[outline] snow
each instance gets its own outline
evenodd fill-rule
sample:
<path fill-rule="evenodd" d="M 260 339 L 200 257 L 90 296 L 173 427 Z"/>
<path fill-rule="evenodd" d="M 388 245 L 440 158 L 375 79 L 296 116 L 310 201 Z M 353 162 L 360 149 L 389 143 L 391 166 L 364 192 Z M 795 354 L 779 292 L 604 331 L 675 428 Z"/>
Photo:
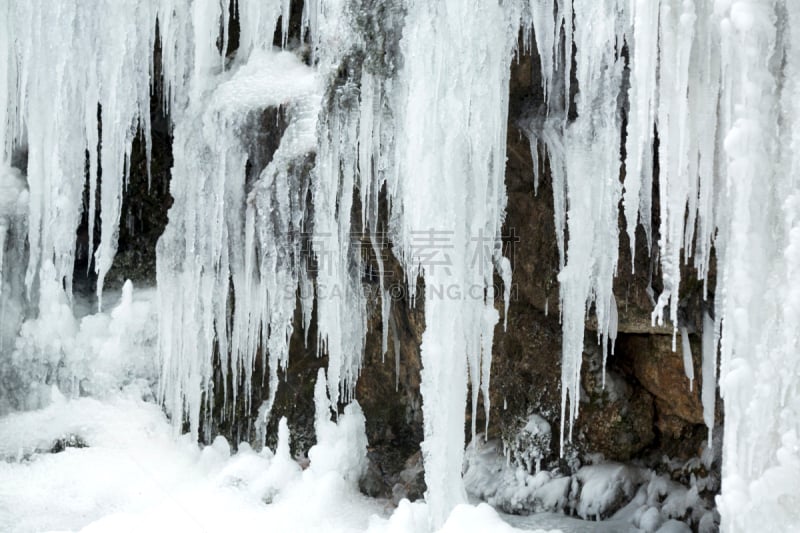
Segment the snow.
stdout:
<path fill-rule="evenodd" d="M 500 452 L 500 442 L 476 439 L 468 446 L 464 479 L 469 495 L 479 501 L 485 501 L 503 512 L 515 514 L 506 520 L 516 527 L 557 527 L 565 531 L 657 531 L 663 524 L 673 520 L 683 520 L 682 527 L 688 522 L 702 531 L 714 531 L 720 520 L 699 493 L 712 485 L 714 481 L 709 477 L 692 476 L 689 485 L 682 485 L 655 471 L 636 466 L 604 461 L 579 467 L 574 474 L 568 475 L 558 471 L 538 470 L 532 473 L 520 463 L 510 463 Z M 695 460 L 683 464 L 674 462 L 668 467 L 686 470 L 696 467 Z M 565 518 L 564 514 L 579 517 L 583 520 Z"/>
<path fill-rule="evenodd" d="M 402 500 L 396 510 L 388 502 L 370 499 L 358 494 L 353 458 L 363 462 L 366 451 L 362 413 L 353 403 L 336 424 L 328 419 L 329 405 L 320 404 L 318 443 L 309 451 L 310 465 L 305 471 L 289 454 L 289 433 L 285 420 L 281 420 L 277 450 L 255 451 L 243 442 L 233 454 L 229 443 L 219 436 L 212 444 L 200 449 L 188 433 L 175 440 L 171 425 L 156 404 L 142 400 L 142 396 L 153 396 L 144 389 L 132 385 L 102 401 L 92 398 L 67 399 L 55 391 L 52 404 L 43 409 L 10 414 L 0 418 L 0 525 L 0 529 L 13 533 L 49 530 L 93 532 L 120 531 L 179 531 L 198 528 L 209 531 L 261 531 L 266 522 L 274 531 L 317 531 L 414 533 L 428 531 L 429 509 L 425 503 Z M 486 504 L 457 506 L 440 531 L 516 531 Z M 69 447 L 57 453 L 49 451 L 56 440 L 76 435 L 85 447 Z"/>
<path fill-rule="evenodd" d="M 266 449 L 258 454 L 245 445 L 231 456 L 229 444 L 219 436 L 212 445 L 200 450 L 187 435 L 175 441 L 171 428 L 156 404 L 143 402 L 135 393 L 123 394 L 103 402 L 85 398 L 56 403 L 41 411 L 11 415 L 1 419 L 0 433 L 5 461 L 0 464 L 4 488 L 0 493 L 0 529 L 12 532 L 69 529 L 79 531 L 172 531 L 195 527 L 211 531 L 258 531 L 266 522 L 279 531 L 313 531 L 333 525 L 335 531 L 364 531 L 371 513 L 384 513 L 381 505 L 362 496 L 335 472 L 316 472 L 313 467 L 304 472 L 288 455 L 288 432 L 285 428 L 276 455 Z M 69 434 L 81 435 L 88 448 L 69 448 L 58 454 L 46 454 L 53 439 Z M 45 450 L 22 461 L 7 461 L 17 450 Z M 267 496 L 276 503 L 268 506 L 261 500 Z"/>

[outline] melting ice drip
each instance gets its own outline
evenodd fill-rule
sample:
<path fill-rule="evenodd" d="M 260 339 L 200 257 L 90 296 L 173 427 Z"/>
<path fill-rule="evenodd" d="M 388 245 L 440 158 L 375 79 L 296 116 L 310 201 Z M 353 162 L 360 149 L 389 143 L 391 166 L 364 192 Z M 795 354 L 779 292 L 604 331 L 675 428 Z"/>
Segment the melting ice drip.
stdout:
<path fill-rule="evenodd" d="M 287 43 L 289 1 L 237 0 L 241 23 L 240 50 L 229 66 L 219 49 L 226 50 L 227 6 L 218 0 L 103 0 L 96 2 L 5 1 L 0 8 L 0 262 L 4 343 L 23 317 L 22 293 L 42 307 L 71 293 L 74 243 L 88 161 L 90 214 L 100 187 L 101 239 L 95 255 L 99 295 L 113 259 L 133 137 L 140 130 L 149 145 L 149 104 L 153 49 L 158 38 L 175 135 L 171 222 L 158 248 L 162 396 L 178 425 L 185 414 L 196 433 L 203 394 L 210 403 L 211 361 L 216 349 L 235 383 L 249 384 L 257 350 L 267 354 L 271 394 L 262 412 L 268 416 L 280 367 L 286 365 L 296 299 L 284 295 L 299 292 L 306 331 L 315 301 L 321 348 L 330 358 L 327 383 L 332 404 L 351 398 L 360 365 L 366 327 L 359 257 L 349 239 L 355 191 L 359 191 L 363 227 L 375 247 L 379 192 L 385 187 L 391 209 L 390 230 L 412 289 L 421 275 L 430 288 L 442 283 L 484 287 L 484 299 L 456 301 L 425 297 L 426 329 L 422 343 L 426 474 L 433 519 L 439 524 L 463 495 L 460 476 L 467 377 L 471 380 L 473 410 L 481 388 L 487 410 L 492 331 L 499 318 L 491 292 L 493 268 L 508 282 L 511 269 L 494 244 L 476 265 L 468 241 L 477 234 L 497 238 L 505 207 L 503 177 L 509 65 L 523 18 L 526 33 L 533 27 L 547 102 L 530 132 L 535 163 L 540 142 L 546 149 L 553 181 L 557 238 L 561 254 L 560 297 L 564 334 L 562 419 L 570 425 L 577 415 L 585 314 L 593 302 L 604 352 L 617 334 L 612 282 L 618 263 L 618 204 L 622 201 L 632 252 L 639 223 L 650 247 L 656 231 L 664 289 L 652 317 L 661 324 L 666 311 L 677 333 L 680 262 L 692 256 L 700 279 L 707 279 L 714 245 L 717 269 L 714 318 L 704 317 L 702 387 L 705 421 L 713 429 L 717 344 L 721 347 L 721 389 L 726 401 L 722 511 L 724 529 L 745 531 L 792 521 L 786 502 L 797 498 L 799 418 L 800 244 L 800 7 L 793 0 L 584 0 L 482 1 L 404 2 L 398 68 L 389 73 L 365 67 L 340 84 L 335 75 L 351 50 L 366 47 L 354 16 L 371 4 L 344 0 L 304 3 L 304 26 L 312 41 L 313 68 L 270 45 L 280 16 L 283 45 Z M 271 162 L 248 177 L 249 138 L 263 111 L 278 106 L 287 122 Z M 313 251 L 333 254 L 315 282 L 339 285 L 346 297 L 338 301 L 317 297 L 293 235 L 307 227 L 331 240 Z M 413 233 L 432 229 L 453 232 L 451 272 L 415 261 Z M 651 227 L 654 134 L 658 135 L 659 228 Z M 25 176 L 11 168 L 14 153 L 28 151 Z M 390 304 L 381 278 L 385 353 Z M 306 190 L 313 196 L 314 213 L 306 212 Z M 575 76 L 574 119 L 568 118 Z M 302 170 L 315 152 L 313 171 Z"/>

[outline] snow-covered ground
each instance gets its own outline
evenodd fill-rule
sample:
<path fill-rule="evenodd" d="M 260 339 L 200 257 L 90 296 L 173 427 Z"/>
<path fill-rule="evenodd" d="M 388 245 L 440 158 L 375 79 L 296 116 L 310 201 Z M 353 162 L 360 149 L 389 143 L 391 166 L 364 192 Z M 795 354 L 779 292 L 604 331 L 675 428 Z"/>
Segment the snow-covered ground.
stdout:
<path fill-rule="evenodd" d="M 311 465 L 304 470 L 288 454 L 288 430 L 283 432 L 276 453 L 266 449 L 258 453 L 243 443 L 234 455 L 223 437 L 201 449 L 185 435 L 174 439 L 172 428 L 158 406 L 142 399 L 142 390 L 133 385 L 102 401 L 91 398 L 67 399 L 54 390 L 51 404 L 43 409 L 6 415 L 0 422 L 0 532 L 76 531 L 97 532 L 263 531 L 267 524 L 270 531 L 323 531 L 416 532 L 429 530 L 426 504 L 403 501 L 395 510 L 389 502 L 361 496 L 352 473 L 360 451 L 347 446 L 359 442 L 359 418 L 363 432 L 363 416 L 356 408 L 340 417 L 338 425 L 329 421 L 322 442 L 310 450 Z M 487 504 L 457 507 L 442 531 L 514 531 Z M 69 436 L 82 447 L 67 446 L 61 451 L 53 452 L 54 443 Z"/>
<path fill-rule="evenodd" d="M 245 443 L 234 454 L 224 438 L 217 438 L 212 445 L 201 448 L 186 435 L 174 438 L 171 425 L 158 405 L 144 399 L 149 393 L 134 385 L 101 401 L 90 397 L 68 399 L 53 389 L 51 404 L 43 409 L 6 415 L 0 421 L 0 531 L 12 533 L 57 531 L 109 532 L 262 531 L 267 523 L 271 532 L 330 532 L 413 533 L 430 531 L 427 504 L 402 500 L 396 509 L 389 501 L 369 498 L 359 493 L 353 473 L 358 471 L 359 445 L 365 445 L 362 416 L 356 408 L 341 416 L 338 424 L 328 421 L 321 442 L 310 450 L 311 463 L 305 470 L 288 454 L 289 433 L 283 426 L 277 450 L 256 452 Z M 457 506 L 440 532 L 509 532 L 523 530 L 578 532 L 643 531 L 622 517 L 596 523 L 549 512 L 520 517 L 499 513 L 486 504 L 475 500 L 473 505 Z M 686 526 L 666 522 L 659 531 L 686 531 Z"/>
<path fill-rule="evenodd" d="M 396 509 L 389 501 L 372 499 L 358 493 L 358 479 L 365 466 L 367 442 L 364 430 L 364 416 L 356 402 L 347 407 L 336 423 L 332 421 L 325 374 L 321 371 L 315 396 L 317 444 L 308 451 L 307 469 L 289 455 L 289 429 L 281 423 L 277 449 L 256 452 L 246 443 L 240 443 L 236 454 L 221 436 L 211 446 L 200 447 L 188 434 L 179 435 L 156 401 L 155 292 L 150 289 L 135 289 L 128 282 L 115 297 L 118 305 L 106 312 L 89 313 L 89 304 L 76 299 L 76 317 L 56 290 L 41 317 L 26 321 L 8 363 L 1 369 L 6 377 L 20 377 L 22 370 L 47 366 L 54 357 L 68 362 L 58 375 L 60 387 L 33 381 L 3 392 L 6 402 L 0 422 L 0 531 L 14 533 L 52 531 L 85 531 L 89 532 L 190 531 L 261 531 L 268 523 L 271 531 L 326 531 L 414 532 L 430 530 L 426 503 L 402 501 Z M 484 505 L 457 507 L 442 531 L 513 531 L 490 506 Z"/>

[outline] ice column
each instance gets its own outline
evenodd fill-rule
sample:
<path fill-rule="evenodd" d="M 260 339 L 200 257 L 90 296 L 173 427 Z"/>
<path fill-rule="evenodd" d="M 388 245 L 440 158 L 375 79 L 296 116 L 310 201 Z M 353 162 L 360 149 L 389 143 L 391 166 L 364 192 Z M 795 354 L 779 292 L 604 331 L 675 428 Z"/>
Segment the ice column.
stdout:
<path fill-rule="evenodd" d="M 418 274 L 424 278 L 426 328 L 422 340 L 423 452 L 427 489 L 426 496 L 434 526 L 441 525 L 455 505 L 466 500 L 461 475 L 464 440 L 464 411 L 469 373 L 475 407 L 481 380 L 481 366 L 488 370 L 493 329 L 500 316 L 494 308 L 492 278 L 495 265 L 504 269 L 499 239 L 506 201 L 504 178 L 509 71 L 521 16 L 512 3 L 501 5 L 491 0 L 449 0 L 435 3 L 419 0 L 409 2 L 401 50 L 405 61 L 397 77 L 401 87 L 398 96 L 397 158 L 398 174 L 393 209 L 400 215 L 394 236 L 413 290 Z"/>
<path fill-rule="evenodd" d="M 720 385 L 725 404 L 722 493 L 719 502 L 723 530 L 732 532 L 762 530 L 791 530 L 797 523 L 796 501 L 800 495 L 795 481 L 800 474 L 799 438 L 800 413 L 798 341 L 800 302 L 798 267 L 800 260 L 800 190 L 798 179 L 800 158 L 798 98 L 800 35 L 800 8 L 795 1 L 715 2 L 720 16 L 723 73 L 721 109 L 727 126 L 724 132 L 724 201 L 720 201 L 718 252 L 719 262 L 717 316 L 722 328 Z"/>

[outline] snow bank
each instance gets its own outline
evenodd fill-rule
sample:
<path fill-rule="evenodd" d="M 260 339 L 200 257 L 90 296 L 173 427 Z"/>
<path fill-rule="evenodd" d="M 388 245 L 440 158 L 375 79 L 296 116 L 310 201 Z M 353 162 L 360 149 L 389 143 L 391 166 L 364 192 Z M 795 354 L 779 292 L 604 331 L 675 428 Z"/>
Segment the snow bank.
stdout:
<path fill-rule="evenodd" d="M 101 401 L 91 398 L 66 399 L 56 392 L 52 403 L 44 409 L 11 414 L 0 419 L 0 530 L 15 533 L 49 530 L 92 532 L 169 532 L 186 530 L 256 532 L 268 524 L 272 532 L 330 532 L 411 533 L 429 532 L 429 509 L 426 503 L 403 500 L 395 510 L 389 502 L 366 498 L 358 492 L 355 461 L 364 461 L 366 442 L 363 431 L 363 415 L 354 403 L 337 422 L 331 421 L 329 407 L 320 413 L 318 442 L 310 451 L 311 464 L 305 471 L 290 455 L 290 437 L 285 419 L 280 422 L 277 449 L 256 452 L 244 442 L 232 456 L 229 443 L 220 437 L 203 449 L 194 444 L 188 434 L 174 440 L 171 426 L 157 405 L 142 400 L 143 390 L 132 386 Z M 488 505 L 462 506 L 455 508 L 440 532 L 518 531 L 505 523 Z M 55 454 L 54 442 L 73 435 L 82 447 L 68 447 Z"/>
<path fill-rule="evenodd" d="M 691 526 L 703 531 L 714 531 L 719 525 L 719 520 L 708 499 L 700 496 L 700 492 L 710 488 L 713 492 L 715 480 L 689 474 L 689 486 L 672 481 L 666 476 L 645 468 L 608 462 L 582 466 L 572 475 L 542 470 L 532 474 L 523 466 L 517 466 L 501 453 L 499 440 L 486 442 L 480 436 L 470 444 L 466 454 L 464 481 L 470 495 L 485 501 L 503 511 L 523 515 L 531 514 L 531 519 L 515 518 L 510 522 L 521 526 L 546 523 L 547 513 L 575 516 L 591 521 L 604 531 L 632 530 L 654 532 L 670 521 L 677 521 L 684 528 Z M 700 461 L 694 460 L 685 464 L 671 463 L 668 468 L 690 472 Z M 560 526 L 567 530 L 571 527 L 568 522 Z"/>

